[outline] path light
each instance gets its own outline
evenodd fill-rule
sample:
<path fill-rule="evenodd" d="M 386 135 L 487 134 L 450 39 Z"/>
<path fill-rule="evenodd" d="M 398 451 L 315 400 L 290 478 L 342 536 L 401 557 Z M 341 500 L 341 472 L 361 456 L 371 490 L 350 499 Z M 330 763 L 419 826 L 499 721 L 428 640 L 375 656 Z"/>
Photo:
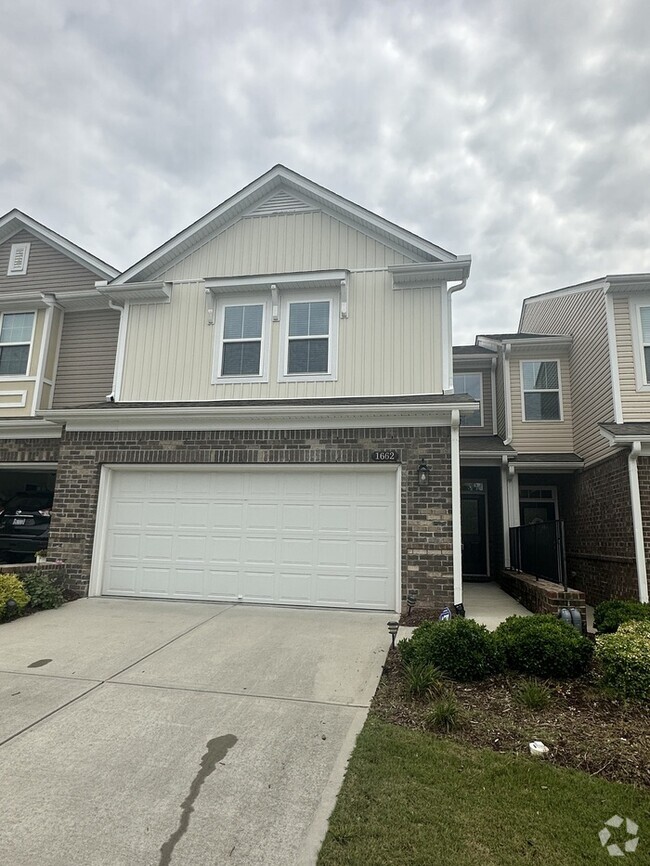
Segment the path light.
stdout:
<path fill-rule="evenodd" d="M 17 611 L 18 606 L 16 602 L 13 598 L 9 598 L 5 605 L 5 614 L 8 619 L 15 615 Z"/>
<path fill-rule="evenodd" d="M 406 599 L 408 610 L 408 614 L 409 618 L 413 609 L 417 603 L 417 597 L 414 591 L 410 591 Z"/>
<path fill-rule="evenodd" d="M 417 470 L 418 474 L 418 486 L 421 488 L 425 488 L 429 486 L 430 476 L 430 470 L 426 463 L 422 460 Z"/>
<path fill-rule="evenodd" d="M 392 649 L 395 649 L 395 640 L 399 627 L 399 621 L 389 621 L 387 625 L 388 625 L 388 630 L 392 640 Z"/>

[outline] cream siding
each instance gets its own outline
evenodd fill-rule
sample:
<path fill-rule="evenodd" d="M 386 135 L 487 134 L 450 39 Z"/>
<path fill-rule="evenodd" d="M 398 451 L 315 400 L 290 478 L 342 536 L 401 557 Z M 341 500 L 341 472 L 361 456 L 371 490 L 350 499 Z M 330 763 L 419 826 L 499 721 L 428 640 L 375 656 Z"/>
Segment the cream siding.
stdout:
<path fill-rule="evenodd" d="M 350 269 L 383 268 L 389 265 L 409 263 L 415 260 L 322 212 L 313 212 L 242 218 L 158 276 L 170 281 L 200 279 L 208 277 L 267 274 L 343 268 Z"/>
<path fill-rule="evenodd" d="M 174 284 L 170 304 L 132 305 L 129 309 L 125 360 L 121 400 L 150 402 L 195 400 L 283 398 L 441 393 L 441 305 L 439 288 L 393 290 L 390 274 L 384 271 L 351 274 L 349 291 L 349 318 L 338 319 L 338 377 L 336 381 L 278 382 L 281 322 L 273 322 L 270 327 L 271 353 L 268 383 L 210 383 L 217 336 L 215 327 L 208 324 L 208 300 L 201 282 Z"/>
<path fill-rule="evenodd" d="M 614 420 L 611 372 L 609 358 L 605 298 L 601 289 L 554 296 L 525 302 L 520 329 L 525 332 L 570 335 L 573 339 L 570 355 L 570 378 L 575 450 L 588 464 L 611 454 L 608 444 L 600 432 L 599 423 Z"/>
<path fill-rule="evenodd" d="M 53 401 L 53 409 L 103 401 L 112 390 L 113 376 L 119 324 L 119 314 L 110 310 L 65 312 L 64 317 Z"/>
<path fill-rule="evenodd" d="M 633 330 L 637 325 L 632 320 L 632 316 L 636 314 L 628 296 L 614 296 L 613 301 L 621 401 L 624 422 L 645 421 L 650 420 L 650 392 L 646 390 L 642 391 L 637 391 L 637 373 L 636 369 L 633 339 Z"/>
<path fill-rule="evenodd" d="M 21 230 L 0 245 L 0 295 L 4 292 L 36 291 L 45 292 L 62 292 L 72 290 L 83 290 L 92 289 L 98 276 L 59 251 L 55 249 L 27 230 Z M 30 242 L 30 250 L 26 275 L 8 276 L 7 271 L 12 243 Z"/>
<path fill-rule="evenodd" d="M 566 350 L 536 347 L 526 348 L 513 345 L 510 360 L 511 395 L 512 409 L 512 446 L 520 453 L 569 453 L 574 451 L 569 364 Z M 561 398 L 563 421 L 524 421 L 522 407 L 521 372 L 520 364 L 522 360 L 560 360 L 560 374 Z"/>
<path fill-rule="evenodd" d="M 36 311 L 35 325 L 26 375 L 21 377 L 0 377 L 0 418 L 30 416 L 32 412 L 32 403 L 35 385 L 35 379 L 38 368 L 45 316 L 45 310 Z M 16 406 L 15 404 L 25 402 L 24 406 Z"/>
<path fill-rule="evenodd" d="M 460 431 L 461 435 L 473 436 L 482 435 L 493 435 L 493 411 L 492 388 L 491 363 L 480 365 L 469 360 L 460 360 L 454 359 L 454 374 L 475 373 L 480 373 L 482 377 L 482 395 L 483 425 L 480 427 L 461 426 Z"/>

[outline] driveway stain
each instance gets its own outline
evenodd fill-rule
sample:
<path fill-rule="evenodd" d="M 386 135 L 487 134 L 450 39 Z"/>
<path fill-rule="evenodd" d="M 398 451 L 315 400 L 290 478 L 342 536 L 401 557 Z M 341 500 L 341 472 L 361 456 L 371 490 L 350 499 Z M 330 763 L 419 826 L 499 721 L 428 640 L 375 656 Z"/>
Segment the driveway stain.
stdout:
<path fill-rule="evenodd" d="M 52 659 L 47 658 L 45 659 L 41 659 L 33 662 L 26 667 L 30 668 L 36 668 L 44 666 L 50 663 Z"/>
<path fill-rule="evenodd" d="M 160 849 L 160 855 L 159 866 L 170 866 L 172 855 L 177 844 L 185 834 L 189 826 L 190 817 L 194 810 L 194 805 L 203 784 L 216 768 L 217 764 L 221 762 L 228 752 L 237 743 L 237 738 L 231 733 L 208 741 L 205 754 L 202 756 L 200 768 L 192 782 L 187 796 L 181 804 L 181 816 L 178 827 Z"/>

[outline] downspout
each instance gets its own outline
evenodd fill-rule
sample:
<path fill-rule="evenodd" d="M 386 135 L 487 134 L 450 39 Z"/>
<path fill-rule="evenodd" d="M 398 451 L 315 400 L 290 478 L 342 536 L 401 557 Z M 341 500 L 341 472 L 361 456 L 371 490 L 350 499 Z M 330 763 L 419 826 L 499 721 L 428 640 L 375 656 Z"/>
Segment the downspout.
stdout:
<path fill-rule="evenodd" d="M 126 329 L 127 319 L 125 307 L 116 303 L 109 297 L 108 302 L 109 308 L 120 313 L 120 318 L 113 379 L 113 388 L 111 393 L 106 396 L 106 402 L 112 402 L 119 401 L 120 397 L 124 356 L 126 344 Z"/>
<path fill-rule="evenodd" d="M 461 604 L 463 599 L 462 578 L 462 547 L 461 524 L 461 491 L 460 468 L 460 413 L 458 409 L 453 409 L 451 413 L 451 477 L 452 499 L 452 560 L 453 570 L 454 604 Z"/>
<path fill-rule="evenodd" d="M 634 441 L 628 456 L 628 466 L 635 552 L 639 598 L 641 602 L 647 603 L 649 599 L 643 525 L 638 474 L 638 460 L 641 450 L 641 441 Z"/>
<path fill-rule="evenodd" d="M 443 358 L 443 393 L 448 394 L 453 393 L 453 333 L 452 312 L 451 295 L 456 292 L 464 289 L 467 283 L 467 278 L 465 278 L 453 286 L 446 288 L 446 311 L 444 324 L 446 331 L 446 346 L 445 350 L 446 354 Z"/>
<path fill-rule="evenodd" d="M 511 393 L 510 363 L 511 343 L 506 343 L 504 349 L 503 379 L 504 391 L 504 407 L 505 417 L 506 437 L 504 441 L 504 445 L 510 445 L 512 440 L 512 416 Z"/>
<path fill-rule="evenodd" d="M 508 456 L 504 454 L 501 459 L 501 492 L 503 536 L 503 542 L 504 564 L 505 568 L 510 568 L 511 564 L 510 553 L 510 538 L 509 534 L 510 524 L 508 470 Z"/>
<path fill-rule="evenodd" d="M 493 421 L 492 425 L 493 431 L 493 435 L 498 435 L 498 421 L 497 414 L 496 391 L 496 377 L 497 359 L 496 356 L 491 359 L 491 369 L 490 373 L 491 379 L 491 399 L 492 417 Z"/>

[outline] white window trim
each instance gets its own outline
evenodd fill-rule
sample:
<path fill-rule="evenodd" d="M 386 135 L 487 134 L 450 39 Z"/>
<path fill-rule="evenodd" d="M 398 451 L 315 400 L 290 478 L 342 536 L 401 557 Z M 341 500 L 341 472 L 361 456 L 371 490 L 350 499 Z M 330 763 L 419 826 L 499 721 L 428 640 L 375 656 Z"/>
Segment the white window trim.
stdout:
<path fill-rule="evenodd" d="M 214 361 L 212 377 L 212 384 L 269 383 L 270 337 L 270 297 L 266 295 L 247 295 L 219 296 L 216 300 L 216 341 L 214 353 Z M 224 342 L 223 335 L 225 312 L 225 307 L 236 306 L 259 306 L 263 306 L 263 312 L 260 353 L 260 371 L 258 375 L 242 376 L 228 376 L 221 375 Z"/>
<path fill-rule="evenodd" d="M 641 309 L 645 307 L 650 307 L 650 295 L 646 294 L 634 299 L 630 298 L 629 305 L 630 310 L 631 330 L 635 369 L 636 390 L 640 392 L 650 392 L 650 370 L 646 370 L 644 352 L 644 344 L 642 338 Z"/>
<path fill-rule="evenodd" d="M 281 301 L 281 330 L 278 375 L 278 382 L 333 381 L 337 380 L 338 338 L 338 330 L 340 297 L 338 292 L 314 293 L 309 292 L 297 294 L 287 292 L 282 294 Z M 289 305 L 295 303 L 314 303 L 328 301 L 330 306 L 328 345 L 328 372 L 287 374 L 289 333 Z"/>
<path fill-rule="evenodd" d="M 522 504 L 549 503 L 554 504 L 555 520 L 559 520 L 559 511 L 557 486 L 553 485 L 520 485 L 519 490 L 519 501 L 520 509 Z M 536 491 L 540 489 L 549 489 L 552 494 L 548 497 L 528 497 L 526 494 L 532 491 Z"/>
<path fill-rule="evenodd" d="M 8 265 L 7 276 L 12 276 L 25 275 L 27 272 L 28 263 L 31 245 L 30 242 L 24 242 L 20 243 L 15 243 L 11 245 L 9 260 Z M 23 260 L 22 267 L 18 270 L 14 265 L 15 259 L 18 251 L 22 249 L 23 251 Z"/>
<path fill-rule="evenodd" d="M 35 380 L 35 376 L 30 376 L 29 372 L 31 368 L 35 334 L 38 315 L 38 310 L 26 310 L 12 311 L 8 310 L 0 313 L 0 332 L 5 315 L 10 315 L 18 313 L 29 313 L 33 314 L 33 318 L 32 331 L 29 342 L 29 350 L 25 374 L 0 375 L 0 381 Z M 21 342 L 5 343 L 0 343 L 0 349 L 4 346 L 23 346 L 27 344 L 26 340 Z"/>
<path fill-rule="evenodd" d="M 461 371 L 463 370 L 452 373 L 452 383 L 455 376 L 461 376 L 478 375 L 480 379 L 480 390 L 481 394 L 479 407 L 480 413 L 480 424 L 471 424 L 463 423 L 461 414 L 461 429 L 477 430 L 484 427 L 485 423 L 484 414 L 484 379 L 482 371 Z"/>
<path fill-rule="evenodd" d="M 524 359 L 520 360 L 520 376 L 521 408 L 522 422 L 534 424 L 557 424 L 564 422 L 563 403 L 563 394 L 561 370 L 561 363 L 559 358 L 537 358 L 535 359 Z M 524 388 L 524 381 L 523 366 L 527 363 L 550 363 L 552 362 L 557 365 L 558 381 L 558 389 L 536 389 L 526 392 Z M 525 393 L 555 393 L 557 390 L 558 396 L 560 417 L 557 419 L 527 419 L 525 405 Z"/>

